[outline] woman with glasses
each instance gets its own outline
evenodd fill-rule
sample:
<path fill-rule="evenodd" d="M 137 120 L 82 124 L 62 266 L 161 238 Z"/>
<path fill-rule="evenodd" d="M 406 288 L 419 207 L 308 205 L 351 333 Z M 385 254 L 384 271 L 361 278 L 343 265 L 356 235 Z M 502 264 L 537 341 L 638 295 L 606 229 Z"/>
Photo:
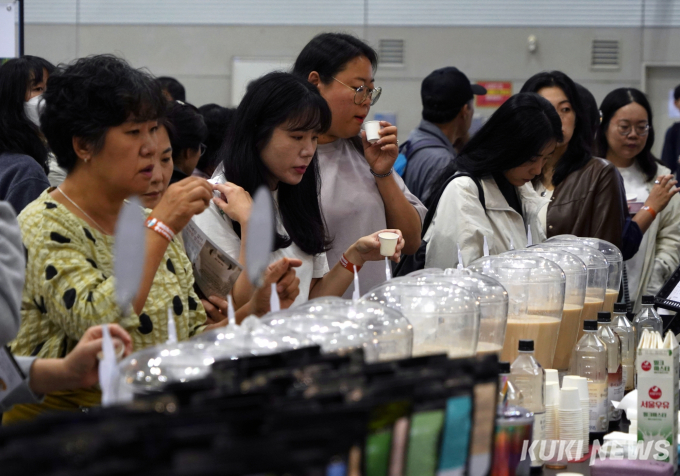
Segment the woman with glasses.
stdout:
<path fill-rule="evenodd" d="M 208 129 L 201 114 L 196 107 L 178 100 L 169 103 L 166 120 L 167 124 L 167 132 L 171 143 L 174 168 L 170 183 L 173 184 L 192 175 L 201 157 L 206 151 L 205 141 L 208 135 Z"/>
<path fill-rule="evenodd" d="M 565 234 L 603 239 L 617 246 L 626 257 L 632 257 L 637 251 L 642 234 L 635 223 L 630 222 L 626 206 L 623 185 L 614 165 L 592 155 L 594 119 L 576 85 L 567 75 L 559 71 L 538 73 L 527 80 L 521 91 L 536 93 L 550 101 L 560 117 L 562 123 L 563 141 L 559 143 L 554 153 L 544 167 L 541 174 L 533 182 L 534 188 L 542 198 L 542 204 L 538 216 L 542 227 L 548 237 Z M 598 111 L 596 103 L 593 110 Z"/>
<path fill-rule="evenodd" d="M 218 177 L 221 184 L 213 185 L 225 198 L 216 198 L 206 211 L 195 218 L 195 222 L 215 244 L 240 261 L 245 262 L 245 246 L 251 210 L 251 196 L 263 185 L 270 189 L 276 212 L 276 229 L 274 258 L 287 259 L 294 264 L 300 293 L 281 298 L 283 308 L 317 297 L 342 295 L 353 281 L 355 264 L 358 269 L 375 259 L 384 266 L 384 259 L 379 252 L 378 229 L 372 229 L 368 236 L 359 237 L 343 251 L 342 258 L 329 264 L 326 257 L 329 241 L 319 204 L 318 191 L 319 178 L 317 140 L 331 125 L 331 111 L 317 89 L 304 79 L 289 73 L 273 72 L 250 83 L 246 93 L 238 107 L 221 151 L 222 163 Z M 244 271 L 233 286 L 232 293 L 236 307 L 251 298 L 253 290 Z M 404 241 L 400 239 L 393 260 L 398 260 Z"/>
<path fill-rule="evenodd" d="M 655 294 L 680 263 L 680 198 L 675 196 L 678 190 L 669 169 L 659 164 L 651 152 L 654 140 L 651 106 L 642 91 L 630 88 L 621 88 L 613 91 L 606 96 L 601 105 L 602 121 L 598 130 L 596 141 L 597 152 L 617 167 L 623 177 L 628 201 L 645 203 L 633 218 L 644 234 L 638 253 L 625 262 L 631 303 L 638 309 L 643 295 Z"/>
<path fill-rule="evenodd" d="M 361 237 L 369 235 L 378 229 L 392 228 L 401 230 L 405 241 L 404 254 L 414 254 L 420 245 L 422 219 L 427 211 L 420 201 L 410 193 L 400 177 L 393 173 L 393 165 L 398 155 L 397 128 L 385 121 L 381 122 L 380 140 L 372 144 L 367 141 L 361 125 L 368 117 L 371 106 L 380 98 L 381 88 L 374 86 L 374 74 L 377 63 L 377 55 L 371 47 L 351 35 L 335 33 L 323 33 L 312 39 L 303 49 L 296 60 L 293 71 L 317 87 L 332 112 L 332 122 L 329 129 L 318 137 L 318 150 L 321 181 L 320 199 L 328 233 L 333 242 L 327 253 L 328 263 L 336 263 L 341 257 L 343 252 Z M 362 293 L 385 280 L 384 263 L 367 262 L 361 273 L 360 285 Z M 345 293 L 345 297 L 351 297 L 351 289 Z"/>

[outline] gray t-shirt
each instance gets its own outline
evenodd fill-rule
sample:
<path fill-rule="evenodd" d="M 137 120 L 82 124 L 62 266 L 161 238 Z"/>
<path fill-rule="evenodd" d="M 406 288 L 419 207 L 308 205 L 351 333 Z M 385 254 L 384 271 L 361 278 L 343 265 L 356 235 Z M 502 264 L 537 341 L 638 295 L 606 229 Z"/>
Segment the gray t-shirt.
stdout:
<path fill-rule="evenodd" d="M 321 208 L 326 222 L 329 235 L 333 240 L 332 249 L 326 253 L 330 269 L 336 264 L 347 249 L 360 238 L 371 234 L 387 227 L 383 200 L 369 166 L 364 157 L 349 140 L 340 139 L 331 143 L 319 145 L 317 149 L 319 158 L 321 181 Z M 377 285 L 385 281 L 385 262 L 367 262 L 359 274 L 361 295 L 364 294 Z M 392 175 L 410 203 L 414 206 L 422 222 L 427 211 L 425 207 L 408 189 L 401 178 L 396 174 Z M 351 298 L 354 286 L 350 286 L 343 297 Z"/>

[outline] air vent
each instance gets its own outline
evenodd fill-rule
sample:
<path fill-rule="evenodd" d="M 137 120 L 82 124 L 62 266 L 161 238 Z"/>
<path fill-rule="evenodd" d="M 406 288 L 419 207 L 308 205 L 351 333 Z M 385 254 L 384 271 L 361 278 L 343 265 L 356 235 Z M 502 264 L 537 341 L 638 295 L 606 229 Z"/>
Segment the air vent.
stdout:
<path fill-rule="evenodd" d="M 381 65 L 393 65 L 400 66 L 404 64 L 404 40 L 386 39 L 379 40 L 379 60 Z"/>
<path fill-rule="evenodd" d="M 620 55 L 619 40 L 593 40 L 592 45 L 591 68 L 595 70 L 615 70 L 620 68 Z"/>

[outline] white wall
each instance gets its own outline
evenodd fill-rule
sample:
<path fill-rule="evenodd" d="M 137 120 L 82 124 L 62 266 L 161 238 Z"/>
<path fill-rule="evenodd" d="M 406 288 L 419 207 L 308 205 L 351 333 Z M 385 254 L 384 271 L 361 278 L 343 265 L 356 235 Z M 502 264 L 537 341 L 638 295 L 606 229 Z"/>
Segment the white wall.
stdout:
<path fill-rule="evenodd" d="M 599 101 L 612 89 L 624 86 L 641 87 L 642 62 L 680 63 L 680 29 L 672 27 L 651 25 L 680 25 L 680 1 L 658 0 L 574 0 L 569 2 L 553 0 L 419 0 L 366 0 L 333 1 L 329 0 L 255 0 L 248 2 L 233 0 L 197 0 L 192 2 L 139 0 L 104 1 L 100 0 L 27 0 L 26 53 L 42 56 L 54 62 L 69 61 L 76 57 L 98 53 L 114 53 L 124 57 L 137 67 L 147 67 L 156 75 L 173 75 L 187 87 L 187 100 L 199 106 L 210 101 L 230 106 L 232 58 L 236 57 L 293 58 L 315 34 L 324 31 L 345 31 L 364 38 L 377 49 L 380 39 L 402 39 L 405 43 L 405 65 L 398 67 L 381 66 L 376 73 L 376 84 L 383 87 L 383 95 L 372 112 L 396 112 L 402 141 L 420 119 L 420 82 L 430 71 L 443 66 L 456 65 L 473 80 L 512 81 L 516 93 L 530 75 L 543 70 L 557 69 L 562 70 L 591 90 Z M 614 71 L 593 71 L 590 66 L 592 39 L 620 40 L 621 68 Z M 538 38 L 538 50 L 532 54 L 527 50 L 527 37 L 532 34 Z M 479 114 L 488 115 L 493 111 L 478 109 Z M 259 20 L 265 25 L 245 24 Z"/>

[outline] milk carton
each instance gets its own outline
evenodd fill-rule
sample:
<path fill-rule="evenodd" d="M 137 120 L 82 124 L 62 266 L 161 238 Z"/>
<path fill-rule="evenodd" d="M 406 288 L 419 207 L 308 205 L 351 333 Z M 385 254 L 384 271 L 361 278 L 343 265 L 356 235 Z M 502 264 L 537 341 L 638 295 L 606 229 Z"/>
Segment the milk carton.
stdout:
<path fill-rule="evenodd" d="M 678 411 L 678 380 L 679 360 L 678 343 L 672 332 L 668 332 L 664 342 L 658 332 L 645 330 L 641 337 L 636 356 L 636 367 L 638 394 L 638 420 L 637 441 L 645 443 L 638 456 L 642 459 L 670 462 L 675 468 L 677 465 Z M 651 450 L 646 446 L 651 443 Z"/>

